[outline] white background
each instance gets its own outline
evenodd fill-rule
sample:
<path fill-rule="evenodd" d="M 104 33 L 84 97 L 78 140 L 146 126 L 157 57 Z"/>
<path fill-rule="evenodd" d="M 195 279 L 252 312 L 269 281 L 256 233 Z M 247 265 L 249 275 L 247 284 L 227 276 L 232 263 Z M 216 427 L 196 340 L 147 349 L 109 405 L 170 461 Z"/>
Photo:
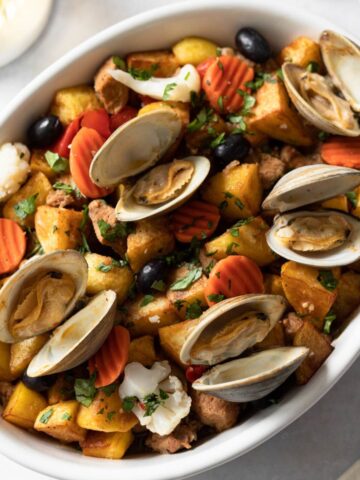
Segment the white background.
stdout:
<path fill-rule="evenodd" d="M 249 480 L 336 480 L 360 455 L 360 393 L 360 359 L 334 388 L 309 412 L 284 431 L 268 442 L 246 455 L 226 465 L 196 477 L 195 480 L 236 479 Z M 55 0 L 49 25 L 41 37 L 27 53 L 13 63 L 0 70 L 0 109 L 4 106 L 19 90 L 39 72 L 71 48 L 100 30 L 127 17 L 151 8 L 175 2 L 171 0 Z M 286 0 L 288 4 L 299 6 L 330 19 L 349 31 L 359 36 L 360 24 L 360 3 L 356 0 Z M 0 456 L 0 480 L 45 480 L 50 478 L 29 471 Z"/>

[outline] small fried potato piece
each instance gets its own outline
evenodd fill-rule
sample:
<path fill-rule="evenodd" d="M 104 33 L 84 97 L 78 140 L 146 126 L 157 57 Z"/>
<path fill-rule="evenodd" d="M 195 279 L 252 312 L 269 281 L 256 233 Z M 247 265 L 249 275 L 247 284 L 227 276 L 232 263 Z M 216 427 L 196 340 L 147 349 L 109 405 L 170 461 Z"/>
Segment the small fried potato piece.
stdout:
<path fill-rule="evenodd" d="M 131 53 L 126 57 L 126 61 L 128 69 L 132 69 L 152 71 L 154 77 L 164 78 L 174 76 L 180 65 L 178 60 L 174 54 L 165 50 L 163 51 L 152 51 Z"/>
<path fill-rule="evenodd" d="M 91 86 L 85 85 L 80 85 L 76 86 L 68 87 L 60 89 L 56 92 L 52 101 L 50 109 L 50 113 L 59 117 L 60 121 L 65 125 L 67 125 L 73 121 L 77 117 L 86 111 L 101 108 L 101 103 L 98 99 L 94 90 Z"/>
<path fill-rule="evenodd" d="M 280 64 L 287 62 L 293 63 L 306 69 L 310 63 L 314 62 L 318 65 L 321 71 L 323 65 L 320 48 L 318 43 L 314 41 L 310 38 L 305 36 L 299 36 L 293 40 L 290 44 L 284 47 L 281 51 L 278 57 L 278 60 Z"/>
<path fill-rule="evenodd" d="M 130 446 L 133 441 L 134 437 L 131 431 L 121 433 L 117 432 L 113 433 L 97 432 L 89 431 L 85 439 L 80 444 L 82 449 L 82 453 L 86 456 L 111 459 L 120 459 L 125 455 L 126 451 Z"/>
<path fill-rule="evenodd" d="M 187 367 L 180 361 L 180 352 L 185 340 L 195 326 L 199 324 L 200 319 L 196 319 L 192 320 L 187 320 L 173 325 L 161 327 L 159 330 L 159 334 L 160 344 L 165 353 L 181 367 Z"/>
<path fill-rule="evenodd" d="M 26 369 L 30 363 L 32 359 L 40 350 L 49 338 L 49 334 L 43 334 L 35 337 L 30 338 L 11 344 L 10 355 L 10 371 L 16 378 L 20 376 Z"/>
<path fill-rule="evenodd" d="M 337 292 L 337 296 L 332 308 L 338 320 L 342 321 L 346 319 L 360 304 L 360 274 L 352 271 L 347 271 L 341 275 L 338 285 Z"/>
<path fill-rule="evenodd" d="M 134 362 L 138 362 L 147 367 L 151 367 L 157 358 L 154 345 L 154 336 L 146 335 L 141 337 L 133 339 L 130 344 L 129 352 L 128 363 Z"/>
<path fill-rule="evenodd" d="M 267 294 L 280 295 L 284 296 L 285 298 L 285 293 L 283 289 L 281 278 L 279 275 L 271 274 L 265 274 L 264 277 L 265 291 Z"/>
<path fill-rule="evenodd" d="M 45 399 L 41 394 L 30 389 L 21 382 L 19 382 L 12 394 L 4 410 L 2 415 L 5 420 L 22 428 L 26 429 L 30 429 L 34 427 L 34 424 L 39 412 L 46 408 L 47 403 Z"/>

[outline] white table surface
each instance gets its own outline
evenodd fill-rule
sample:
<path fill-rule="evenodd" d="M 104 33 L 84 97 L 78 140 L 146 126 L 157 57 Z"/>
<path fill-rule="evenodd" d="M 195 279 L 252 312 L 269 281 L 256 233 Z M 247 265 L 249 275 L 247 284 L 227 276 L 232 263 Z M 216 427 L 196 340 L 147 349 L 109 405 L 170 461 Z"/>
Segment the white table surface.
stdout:
<path fill-rule="evenodd" d="M 196 477 L 195 480 L 235 479 L 250 480 L 335 480 L 360 457 L 360 434 L 359 421 L 360 399 L 360 361 L 359 359 L 337 385 L 312 409 L 288 428 L 266 443 L 244 456 L 228 464 Z M 11 64 L 0 70 L 0 108 L 6 104 L 22 87 L 38 73 L 64 53 L 94 33 L 118 21 L 142 11 L 174 2 L 174 0 L 55 0 L 54 7 L 48 27 L 40 38 L 28 52 Z M 286 0 L 288 4 L 299 6 L 330 19 L 354 34 L 359 34 L 360 20 L 360 0 Z M 50 477 L 37 474 L 17 465 L 0 455 L 0 480 L 50 480 Z"/>

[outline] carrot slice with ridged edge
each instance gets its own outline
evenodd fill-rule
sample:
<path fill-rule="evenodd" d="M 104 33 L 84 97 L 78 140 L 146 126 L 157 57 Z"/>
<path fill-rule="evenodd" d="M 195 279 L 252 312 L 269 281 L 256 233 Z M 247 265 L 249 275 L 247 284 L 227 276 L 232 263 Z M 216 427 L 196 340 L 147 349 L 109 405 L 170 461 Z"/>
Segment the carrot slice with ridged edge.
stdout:
<path fill-rule="evenodd" d="M 246 294 L 259 293 L 264 293 L 264 285 L 262 272 L 256 263 L 246 256 L 236 255 L 231 255 L 219 261 L 212 269 L 205 290 L 205 297 L 208 304 L 210 306 L 224 299 Z"/>
<path fill-rule="evenodd" d="M 329 164 L 334 165 L 360 169 L 360 137 L 350 137 L 334 136 L 324 142 L 321 148 L 321 156 L 324 161 Z"/>
<path fill-rule="evenodd" d="M 130 335 L 128 330 L 122 326 L 115 326 L 111 331 L 105 342 L 100 349 L 89 361 L 88 366 L 91 374 L 96 373 L 95 387 L 100 388 L 112 384 L 120 375 L 123 371 L 128 360 L 130 341 Z"/>
<path fill-rule="evenodd" d="M 237 90 L 248 91 L 245 84 L 254 78 L 254 70 L 246 64 L 247 63 L 235 56 L 224 55 L 218 57 L 207 69 L 203 77 L 202 86 L 212 107 L 219 112 L 226 112 L 233 113 L 237 112 L 241 109 L 243 102 L 243 97 Z"/>
<path fill-rule="evenodd" d="M 100 198 L 108 195 L 115 189 L 111 188 L 100 187 L 93 183 L 90 177 L 89 172 L 90 165 L 95 154 L 106 140 L 95 130 L 87 127 L 82 127 L 72 140 L 70 155 L 70 171 L 74 181 L 82 194 L 89 198 Z"/>
<path fill-rule="evenodd" d="M 220 220 L 220 213 L 218 207 L 202 201 L 192 200 L 179 208 L 171 215 L 172 229 L 177 240 L 184 243 L 191 243 L 193 238 L 202 239 L 210 237 L 214 231 L 215 231 Z"/>
<path fill-rule="evenodd" d="M 15 270 L 19 265 L 25 254 L 26 248 L 26 234 L 16 222 L 10 219 L 0 218 L 0 274 L 4 274 Z"/>

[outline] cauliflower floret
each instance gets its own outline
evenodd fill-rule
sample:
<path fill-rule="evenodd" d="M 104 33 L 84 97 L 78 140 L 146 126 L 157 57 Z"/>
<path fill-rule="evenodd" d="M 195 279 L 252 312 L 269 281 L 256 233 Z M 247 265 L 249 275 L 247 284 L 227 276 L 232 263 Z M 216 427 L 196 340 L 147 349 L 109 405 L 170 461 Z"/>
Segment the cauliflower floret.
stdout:
<path fill-rule="evenodd" d="M 5 143 L 0 148 L 0 202 L 4 202 L 11 196 L 18 191 L 21 185 L 26 181 L 30 168 L 29 164 L 30 156 L 29 149 L 24 145 L 20 143 Z"/>
<path fill-rule="evenodd" d="M 142 425 L 152 432 L 162 436 L 170 434 L 180 422 L 185 417 L 190 413 L 191 399 L 184 390 L 181 382 L 177 377 L 170 375 L 171 370 L 168 361 L 162 362 L 155 362 L 153 366 L 149 369 L 137 362 L 132 362 L 126 366 L 124 380 L 119 389 L 119 394 L 122 399 L 129 398 L 137 400 L 133 402 L 132 411 L 137 417 Z"/>

